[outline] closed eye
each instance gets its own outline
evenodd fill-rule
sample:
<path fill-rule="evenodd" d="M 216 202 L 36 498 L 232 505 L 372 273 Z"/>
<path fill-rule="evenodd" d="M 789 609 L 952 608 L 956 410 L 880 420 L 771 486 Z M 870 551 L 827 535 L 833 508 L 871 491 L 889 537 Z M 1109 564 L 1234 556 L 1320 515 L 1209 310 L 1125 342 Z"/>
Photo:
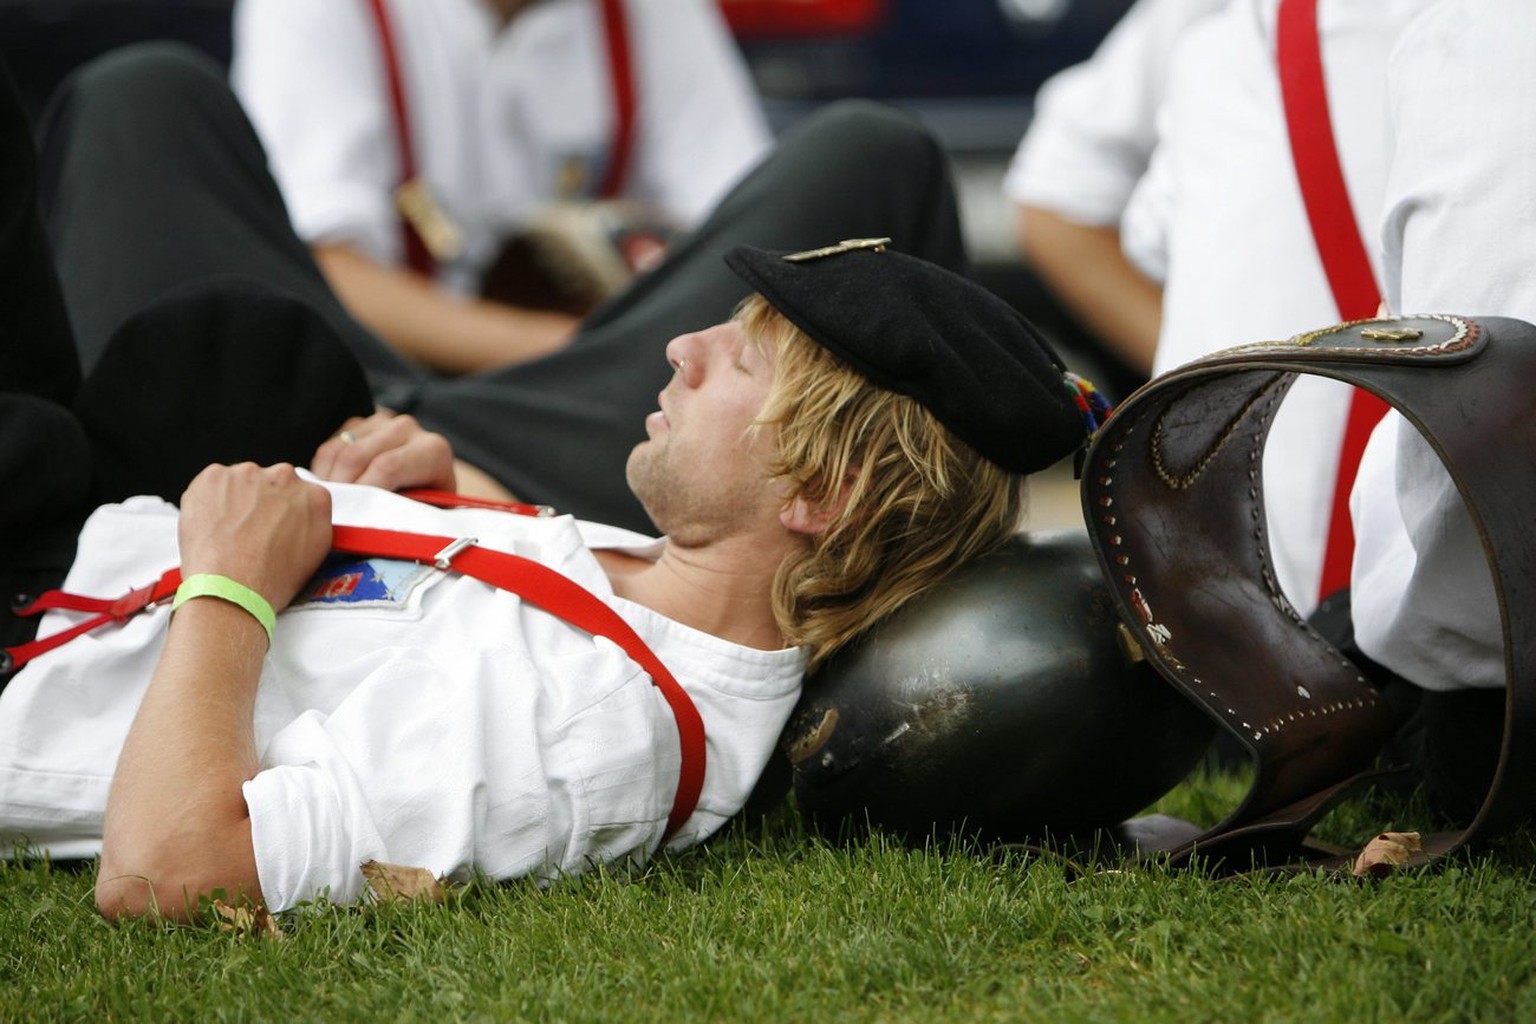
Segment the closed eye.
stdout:
<path fill-rule="evenodd" d="M 734 367 L 739 371 L 750 376 L 754 374 L 754 366 L 758 360 L 750 345 L 743 343 L 735 354 Z"/>

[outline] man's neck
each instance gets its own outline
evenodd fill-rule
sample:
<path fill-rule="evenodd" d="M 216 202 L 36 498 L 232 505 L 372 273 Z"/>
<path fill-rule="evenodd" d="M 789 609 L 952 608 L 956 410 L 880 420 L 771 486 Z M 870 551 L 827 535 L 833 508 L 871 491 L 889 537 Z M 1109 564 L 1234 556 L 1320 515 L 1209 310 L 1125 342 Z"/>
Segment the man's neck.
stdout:
<path fill-rule="evenodd" d="M 655 562 L 647 562 L 611 552 L 597 552 L 616 594 L 683 624 L 740 645 L 765 650 L 777 650 L 784 642 L 772 612 L 771 591 L 773 576 L 785 553 L 743 551 L 743 542 L 726 551 L 719 548 L 683 549 L 669 543 Z"/>

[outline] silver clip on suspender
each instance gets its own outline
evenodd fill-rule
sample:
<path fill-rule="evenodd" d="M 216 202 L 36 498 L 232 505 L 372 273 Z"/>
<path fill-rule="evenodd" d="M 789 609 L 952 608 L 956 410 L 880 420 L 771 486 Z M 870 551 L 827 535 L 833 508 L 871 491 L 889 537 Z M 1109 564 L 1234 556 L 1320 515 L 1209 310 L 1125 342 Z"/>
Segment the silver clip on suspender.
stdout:
<path fill-rule="evenodd" d="M 451 566 L 452 559 L 465 550 L 477 543 L 477 538 L 471 537 L 460 537 L 447 545 L 433 557 L 433 565 L 440 570 L 448 570 Z"/>

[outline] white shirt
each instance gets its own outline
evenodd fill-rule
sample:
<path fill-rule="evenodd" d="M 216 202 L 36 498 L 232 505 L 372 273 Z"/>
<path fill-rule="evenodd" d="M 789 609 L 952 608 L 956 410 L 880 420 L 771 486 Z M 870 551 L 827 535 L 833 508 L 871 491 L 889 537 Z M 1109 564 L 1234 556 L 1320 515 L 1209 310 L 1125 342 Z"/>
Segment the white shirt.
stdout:
<path fill-rule="evenodd" d="M 460 291 L 472 290 L 503 237 L 546 202 L 592 196 L 612 145 L 614 114 L 602 16 L 594 0 L 544 0 L 527 8 L 502 31 L 483 0 L 388 0 L 418 171 L 434 198 L 465 235 L 465 256 L 441 272 L 442 282 Z M 392 195 L 400 180 L 397 136 L 376 25 L 366 0 L 239 0 L 235 6 L 231 81 L 259 133 L 299 236 L 309 243 L 350 243 L 382 263 L 400 265 L 404 252 Z M 719 13 L 709 0 L 630 0 L 625 4 L 638 105 L 635 144 L 624 196 L 652 204 L 656 213 L 690 227 L 766 150 L 771 139 L 749 78 Z"/>
<path fill-rule="evenodd" d="M 1098 226 L 1117 226 L 1134 186 L 1146 169 L 1155 141 L 1154 116 L 1163 95 L 1173 43 L 1190 24 L 1224 4 L 1227 0 L 1136 0 L 1088 60 L 1057 73 L 1037 91 L 1030 126 L 1015 152 L 1004 181 L 1004 193 L 1013 203 L 1049 209 L 1077 223 Z"/>
<path fill-rule="evenodd" d="M 1509 316 L 1536 323 L 1536 135 L 1530 130 L 1536 90 L 1528 59 L 1536 40 L 1536 9 L 1525 0 L 1442 0 L 1403 31 L 1388 68 L 1394 146 L 1383 217 L 1388 299 L 1396 313 L 1441 312 Z M 1351 592 L 1357 642 L 1365 653 L 1424 688 L 1501 687 L 1505 681 L 1500 624 L 1487 564 L 1464 505 L 1437 458 L 1417 432 L 1391 413 L 1379 427 L 1364 457 L 1352 500 L 1358 544 Z"/>
<path fill-rule="evenodd" d="M 1276 68 L 1275 27 L 1278 0 L 1232 0 L 1223 9 L 1188 28 L 1176 43 L 1151 166 L 1131 199 L 1121 231 L 1127 253 L 1146 273 L 1164 281 L 1163 317 L 1154 374 L 1231 345 L 1288 337 L 1340 319 L 1311 234 L 1291 155 Z M 1265 503 L 1272 560 L 1279 583 L 1300 614 L 1315 608 L 1350 390 L 1344 385 L 1314 377 L 1298 378 L 1276 415 L 1264 456 Z M 1318 18 L 1330 112 L 1349 197 L 1370 253 L 1386 175 L 1384 64 L 1399 27 L 1430 0 L 1320 0 Z"/>
<path fill-rule="evenodd" d="M 463 880 L 476 870 L 496 878 L 577 873 L 598 862 L 646 859 L 660 843 L 678 779 L 679 746 L 673 713 L 646 674 L 617 648 L 474 578 L 403 563 L 379 562 L 370 567 L 342 566 L 321 573 L 312 593 L 281 614 L 259 686 L 254 722 L 261 769 L 244 787 L 262 893 L 274 911 L 323 895 L 344 903 L 362 893 L 361 863 L 371 859 L 415 866 Z M 471 509 L 442 512 L 372 488 L 331 484 L 335 522 L 477 538 L 482 545 L 530 557 L 559 570 L 611 604 L 632 625 L 692 697 L 705 723 L 708 767 L 699 806 L 670 844 L 678 848 L 704 839 L 743 806 L 797 698 L 804 659 L 800 650 L 758 651 L 699 632 L 614 596 L 589 546 L 647 550 L 647 539 L 612 528 Z M 117 756 L 161 649 L 169 608 L 163 607 L 77 640 L 28 664 L 0 695 L 0 844 L 28 843 L 59 856 L 90 856 L 99 850 L 102 815 Z M 67 589 L 108 596 L 152 580 L 177 561 L 174 508 L 154 498 L 99 509 L 86 526 Z M 54 612 L 43 623 L 40 636 L 59 630 L 69 616 Z"/>

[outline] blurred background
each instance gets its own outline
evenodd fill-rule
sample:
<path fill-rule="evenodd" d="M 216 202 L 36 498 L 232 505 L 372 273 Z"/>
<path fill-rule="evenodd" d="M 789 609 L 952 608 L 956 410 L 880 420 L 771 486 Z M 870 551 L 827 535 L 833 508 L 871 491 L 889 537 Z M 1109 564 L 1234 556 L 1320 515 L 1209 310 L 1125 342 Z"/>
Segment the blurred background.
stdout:
<path fill-rule="evenodd" d="M 927 123 L 953 157 L 968 245 L 983 283 L 1021 309 L 1056 341 L 1073 368 L 1092 378 L 1113 378 L 1097 342 L 1062 309 L 1016 255 L 1013 214 L 1000 189 L 1008 161 L 1030 121 L 1034 92 L 1052 73 L 1085 59 L 1130 5 L 1130 0 L 717 0 L 746 59 L 773 128 L 778 132 L 827 101 L 853 96 L 877 99 L 905 108 Z M 107 50 L 138 40 L 172 39 L 190 43 L 226 64 L 230 56 L 230 0 L 0 0 L 0 44 L 30 110 L 38 112 L 57 83 L 76 65 Z M 1062 503 L 1036 509 L 1040 527 L 1075 521 L 1077 512 L 1070 493 Z"/>

